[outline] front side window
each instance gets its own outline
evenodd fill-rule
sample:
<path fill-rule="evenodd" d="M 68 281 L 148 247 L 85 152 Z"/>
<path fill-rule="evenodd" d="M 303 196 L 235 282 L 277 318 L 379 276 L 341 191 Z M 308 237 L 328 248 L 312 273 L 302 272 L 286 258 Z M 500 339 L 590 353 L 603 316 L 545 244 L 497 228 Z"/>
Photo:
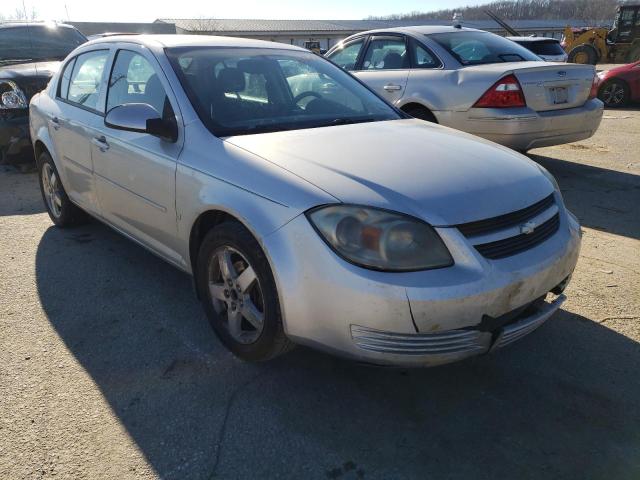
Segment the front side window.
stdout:
<path fill-rule="evenodd" d="M 101 89 L 101 82 L 105 64 L 109 54 L 109 50 L 98 50 L 81 54 L 76 59 L 69 83 L 68 94 L 66 98 L 68 101 L 89 109 L 103 112 L 102 106 L 98 106 L 98 101 Z"/>
<path fill-rule="evenodd" d="M 224 136 L 319 127 L 342 124 L 399 119 L 398 113 L 368 89 L 344 71 L 313 53 L 286 50 L 212 47 L 179 47 L 166 50 L 173 67 L 200 118 L 210 131 L 218 136 Z"/>
<path fill-rule="evenodd" d="M 540 58 L 527 49 L 511 41 L 497 35 L 488 32 L 474 31 L 462 31 L 431 34 L 426 35 L 435 41 L 464 66 L 471 65 L 526 61 L 540 61 Z"/>
<path fill-rule="evenodd" d="M 405 39 L 402 37 L 373 37 L 369 43 L 362 66 L 363 70 L 384 70 L 409 68 L 409 65 Z"/>
<path fill-rule="evenodd" d="M 0 65 L 5 64 L 52 60 L 62 60 L 73 50 L 87 40 L 80 32 L 73 28 L 42 25 L 27 25 L 29 26 L 12 27 L 0 29 Z"/>
<path fill-rule="evenodd" d="M 117 106 L 129 103 L 144 103 L 152 106 L 162 115 L 166 109 L 170 108 L 165 90 L 156 72 L 148 60 L 138 53 L 127 50 L 119 50 L 110 76 L 107 98 L 107 112 Z"/>
<path fill-rule="evenodd" d="M 331 53 L 328 57 L 337 65 L 346 70 L 354 70 L 360 51 L 364 44 L 364 39 L 359 39 L 340 48 Z"/>

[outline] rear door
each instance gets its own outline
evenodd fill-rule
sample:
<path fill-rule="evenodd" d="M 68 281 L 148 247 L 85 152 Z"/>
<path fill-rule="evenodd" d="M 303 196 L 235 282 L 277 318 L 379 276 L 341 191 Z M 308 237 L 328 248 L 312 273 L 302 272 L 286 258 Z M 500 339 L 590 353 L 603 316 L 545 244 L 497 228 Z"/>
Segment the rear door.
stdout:
<path fill-rule="evenodd" d="M 60 163 L 66 179 L 65 189 L 72 200 L 91 212 L 99 213 L 93 174 L 94 169 L 91 155 L 90 140 L 96 133 L 97 129 L 103 124 L 106 67 L 110 54 L 110 49 L 99 49 L 81 53 L 66 63 L 57 88 L 56 103 L 58 110 L 49 117 L 49 128 Z"/>
<path fill-rule="evenodd" d="M 357 70 L 352 72 L 391 104 L 397 104 L 405 94 L 410 65 L 408 41 L 404 35 L 390 34 L 371 35 L 367 43 L 365 53 L 358 62 Z"/>
<path fill-rule="evenodd" d="M 103 123 L 91 140 L 91 148 L 98 194 L 103 217 L 115 226 L 121 229 L 170 260 L 181 264 L 177 246 L 177 225 L 175 203 L 175 176 L 177 161 L 183 142 L 182 128 L 178 122 L 180 132 L 178 141 L 174 143 L 145 133 L 138 133 L 109 128 Z M 144 103 L 150 105 L 167 118 L 176 118 L 177 104 L 166 79 L 156 60 L 147 50 L 135 45 L 128 45 L 117 50 L 108 83 L 106 111 L 127 103 Z"/>

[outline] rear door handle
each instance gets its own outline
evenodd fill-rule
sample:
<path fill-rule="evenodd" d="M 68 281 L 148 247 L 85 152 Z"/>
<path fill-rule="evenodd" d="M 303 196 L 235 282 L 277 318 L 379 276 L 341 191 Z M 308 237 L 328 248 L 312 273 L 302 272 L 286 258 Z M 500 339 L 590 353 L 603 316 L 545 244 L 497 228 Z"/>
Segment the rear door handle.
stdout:
<path fill-rule="evenodd" d="M 60 127 L 60 122 L 59 118 L 54 116 L 50 120 L 54 129 L 55 130 L 57 131 Z"/>
<path fill-rule="evenodd" d="M 107 151 L 109 149 L 109 145 L 105 137 L 106 136 L 98 136 L 100 137 L 95 137 L 91 140 L 92 144 L 99 148 L 100 151 L 103 152 Z"/>
<path fill-rule="evenodd" d="M 392 84 L 388 84 L 383 87 L 383 89 L 386 91 L 398 91 L 402 89 L 402 86 L 400 85 Z"/>

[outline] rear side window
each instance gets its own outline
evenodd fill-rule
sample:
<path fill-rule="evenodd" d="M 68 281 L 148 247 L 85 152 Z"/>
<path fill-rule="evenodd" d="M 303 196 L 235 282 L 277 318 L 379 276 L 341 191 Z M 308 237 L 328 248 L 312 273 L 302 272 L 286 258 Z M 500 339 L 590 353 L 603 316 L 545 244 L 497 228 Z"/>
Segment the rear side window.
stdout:
<path fill-rule="evenodd" d="M 409 61 L 406 46 L 405 38 L 398 36 L 376 37 L 374 36 L 369 43 L 364 59 L 362 67 L 365 70 L 378 70 L 401 69 L 409 68 Z"/>
<path fill-rule="evenodd" d="M 558 42 L 554 41 L 534 41 L 532 42 L 526 42 L 518 43 L 529 50 L 538 55 L 548 55 L 552 56 L 563 55 L 564 51 Z"/>
<path fill-rule="evenodd" d="M 426 35 L 435 41 L 464 66 L 507 62 L 530 61 L 540 61 L 540 58 L 527 49 L 509 40 L 489 32 L 473 31 L 451 32 L 431 34 Z"/>
<path fill-rule="evenodd" d="M 119 50 L 111 74 L 107 102 L 107 112 L 117 106 L 129 103 L 143 103 L 153 106 L 161 116 L 168 104 L 167 96 L 160 80 L 153 67 L 146 58 L 135 52 L 127 50 Z"/>
<path fill-rule="evenodd" d="M 360 51 L 364 44 L 364 39 L 359 39 L 333 52 L 328 58 L 345 70 L 354 70 Z"/>
<path fill-rule="evenodd" d="M 83 107 L 100 112 L 104 112 L 102 106 L 98 106 L 98 101 L 101 90 L 101 82 L 105 65 L 109 54 L 109 50 L 99 50 L 81 54 L 76 59 L 69 83 L 68 93 L 66 98 L 68 101 Z"/>

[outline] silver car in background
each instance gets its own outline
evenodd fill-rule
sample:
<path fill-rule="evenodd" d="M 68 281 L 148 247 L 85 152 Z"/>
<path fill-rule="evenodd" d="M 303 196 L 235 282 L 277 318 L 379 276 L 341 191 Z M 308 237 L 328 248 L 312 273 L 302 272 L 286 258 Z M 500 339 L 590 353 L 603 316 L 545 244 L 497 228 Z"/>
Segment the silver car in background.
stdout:
<path fill-rule="evenodd" d="M 354 74 L 392 104 L 413 116 L 471 133 L 520 151 L 581 140 L 592 136 L 600 125 L 604 105 L 596 97 L 594 66 L 588 65 L 547 63 L 528 50 L 498 35 L 474 29 L 439 26 L 418 26 L 364 32 L 351 36 L 327 52 L 326 56 L 338 65 Z"/>
<path fill-rule="evenodd" d="M 265 360 L 287 351 L 295 342 L 371 363 L 416 366 L 436 365 L 487 352 L 509 344 L 536 329 L 562 305 L 564 289 L 576 264 L 580 243 L 579 222 L 567 211 L 555 180 L 545 169 L 515 152 L 464 133 L 411 118 L 392 108 L 349 74 L 315 54 L 293 46 L 225 37 L 141 35 L 94 40 L 73 51 L 45 91 L 35 96 L 30 105 L 31 128 L 43 199 L 52 221 L 61 228 L 76 225 L 93 216 L 194 277 L 197 293 L 213 328 L 225 346 L 244 360 Z"/>
<path fill-rule="evenodd" d="M 510 36 L 505 38 L 512 41 L 529 50 L 542 59 L 549 62 L 561 62 L 566 63 L 568 59 L 568 55 L 562 47 L 559 40 L 551 38 L 527 36 Z"/>

